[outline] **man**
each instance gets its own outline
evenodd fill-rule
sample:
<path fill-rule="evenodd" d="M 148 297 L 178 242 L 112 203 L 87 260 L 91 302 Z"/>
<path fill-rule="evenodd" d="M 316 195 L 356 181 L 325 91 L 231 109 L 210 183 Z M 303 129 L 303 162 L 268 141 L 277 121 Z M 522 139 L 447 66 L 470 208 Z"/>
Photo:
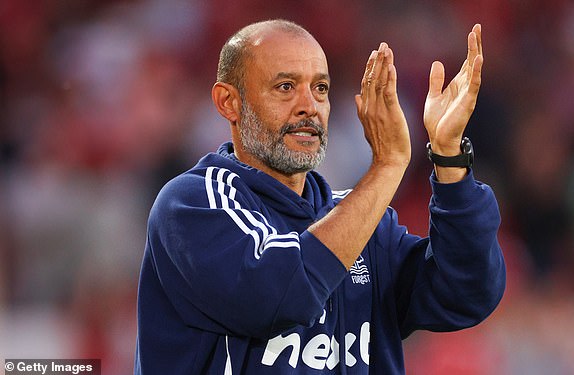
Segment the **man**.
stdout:
<path fill-rule="evenodd" d="M 461 146 L 463 132 L 476 103 L 483 65 L 480 24 L 469 33 L 467 61 L 444 92 L 444 68 L 438 61 L 432 65 L 424 118 L 435 166 L 432 179 L 430 238 L 417 238 L 397 223 L 397 213 L 388 206 L 399 185 L 411 155 L 408 127 L 396 93 L 397 76 L 390 47 L 384 42 L 369 57 L 356 104 L 360 120 L 373 154 L 371 167 L 351 192 L 333 192 L 314 168 L 323 160 L 327 140 L 329 76 L 325 54 L 316 40 L 304 29 L 288 21 L 274 20 L 249 25 L 230 38 L 221 51 L 218 76 L 211 95 L 218 111 L 230 124 L 232 140 L 202 159 L 194 168 L 170 181 L 161 191 L 151 211 L 140 282 L 138 308 L 138 337 L 135 374 L 404 374 L 401 340 L 417 329 L 448 331 L 477 325 L 491 313 L 503 295 L 506 272 L 496 236 L 500 220 L 496 201 L 490 188 L 472 178 L 470 145 Z"/>

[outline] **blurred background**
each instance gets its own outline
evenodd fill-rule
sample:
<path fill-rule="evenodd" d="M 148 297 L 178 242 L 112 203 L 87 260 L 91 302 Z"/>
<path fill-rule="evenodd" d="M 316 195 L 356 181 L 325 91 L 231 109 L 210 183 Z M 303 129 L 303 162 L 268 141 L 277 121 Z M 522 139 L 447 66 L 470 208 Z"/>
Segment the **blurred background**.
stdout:
<path fill-rule="evenodd" d="M 307 28 L 325 48 L 332 78 L 330 140 L 326 163 L 320 169 L 335 190 L 352 187 L 369 165 L 370 156 L 353 103 L 369 53 L 385 40 L 395 52 L 401 102 L 408 118 L 413 144 L 413 161 L 392 204 L 411 233 L 427 234 L 430 162 L 425 159 L 426 134 L 421 121 L 430 65 L 435 59 L 445 63 L 448 81 L 456 74 L 466 54 L 466 37 L 475 22 L 482 22 L 485 65 L 479 102 L 466 133 L 475 145 L 477 178 L 492 185 L 497 195 L 503 219 L 499 238 L 507 261 L 508 285 L 504 299 L 489 320 L 470 330 L 445 334 L 416 333 L 405 341 L 408 374 L 574 374 L 574 62 L 574 2 L 569 0 L 371 1 L 316 0 L 310 1 L 146 0 L 140 1 L 78 0 L 4 0 L 0 2 L 0 356 L 7 358 L 102 358 L 103 375 L 131 374 L 136 333 L 136 294 L 148 212 L 159 189 L 169 179 L 194 165 L 200 157 L 230 138 L 228 126 L 212 107 L 210 95 L 220 48 L 231 34 L 252 21 L 278 17 L 293 20 Z"/>

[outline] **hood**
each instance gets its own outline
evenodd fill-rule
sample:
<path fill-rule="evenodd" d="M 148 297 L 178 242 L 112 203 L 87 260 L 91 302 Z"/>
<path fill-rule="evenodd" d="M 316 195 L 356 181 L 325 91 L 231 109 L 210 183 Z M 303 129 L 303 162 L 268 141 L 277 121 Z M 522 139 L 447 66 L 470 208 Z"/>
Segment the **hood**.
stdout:
<path fill-rule="evenodd" d="M 288 187 L 266 173 L 239 161 L 235 156 L 232 142 L 226 142 L 219 147 L 217 152 L 208 154 L 199 161 L 196 168 L 215 166 L 228 169 L 240 175 L 242 181 L 263 200 L 266 205 L 281 213 L 294 217 L 309 218 L 316 220 L 326 214 L 333 206 L 331 190 L 324 178 L 315 171 L 311 171 L 306 174 L 306 178 L 303 196 L 300 196 Z"/>

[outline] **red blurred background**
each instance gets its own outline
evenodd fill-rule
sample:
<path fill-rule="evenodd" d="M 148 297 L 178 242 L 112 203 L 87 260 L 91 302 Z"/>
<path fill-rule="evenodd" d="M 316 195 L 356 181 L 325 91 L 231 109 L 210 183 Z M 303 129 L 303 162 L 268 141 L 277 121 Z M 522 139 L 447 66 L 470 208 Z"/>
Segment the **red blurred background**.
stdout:
<path fill-rule="evenodd" d="M 411 232 L 423 235 L 427 232 L 430 164 L 423 155 L 426 136 L 421 120 L 431 61 L 442 60 L 449 79 L 457 72 L 466 53 L 466 36 L 475 22 L 482 23 L 485 60 L 483 83 L 476 111 L 467 130 L 477 153 L 475 175 L 495 188 L 503 216 L 500 238 L 508 266 L 508 288 L 502 303 L 489 320 L 467 331 L 444 334 L 415 333 L 405 343 L 408 374 L 574 374 L 574 100 L 574 3 L 568 0 L 524 1 L 350 1 L 176 0 L 116 1 L 106 0 L 5 0 L 0 3 L 0 353 L 6 358 L 101 358 L 104 375 L 131 374 L 135 347 L 137 278 L 144 245 L 147 214 L 157 191 L 168 179 L 192 166 L 201 156 L 229 138 L 227 125 L 211 105 L 210 90 L 215 78 L 219 50 L 229 36 L 247 23 L 270 18 L 286 18 L 299 23 L 309 30 L 325 48 L 332 78 L 330 140 L 326 163 L 319 169 L 336 189 L 352 187 L 369 165 L 369 150 L 356 117 L 353 96 L 357 91 L 368 54 L 384 40 L 394 49 L 399 78 L 399 95 L 408 119 L 413 143 L 413 160 L 393 205 Z"/>

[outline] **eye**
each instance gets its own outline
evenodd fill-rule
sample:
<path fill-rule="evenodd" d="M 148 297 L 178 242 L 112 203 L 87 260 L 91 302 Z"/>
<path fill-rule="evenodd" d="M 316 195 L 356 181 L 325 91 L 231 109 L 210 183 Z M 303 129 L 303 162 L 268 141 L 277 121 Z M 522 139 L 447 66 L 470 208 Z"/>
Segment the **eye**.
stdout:
<path fill-rule="evenodd" d="M 294 86 L 292 83 L 288 82 L 283 82 L 277 86 L 280 91 L 282 91 L 286 92 L 291 90 L 295 87 Z"/>
<path fill-rule="evenodd" d="M 328 93 L 329 89 L 329 85 L 325 83 L 321 83 L 317 85 L 316 88 L 319 93 L 324 94 Z"/>

